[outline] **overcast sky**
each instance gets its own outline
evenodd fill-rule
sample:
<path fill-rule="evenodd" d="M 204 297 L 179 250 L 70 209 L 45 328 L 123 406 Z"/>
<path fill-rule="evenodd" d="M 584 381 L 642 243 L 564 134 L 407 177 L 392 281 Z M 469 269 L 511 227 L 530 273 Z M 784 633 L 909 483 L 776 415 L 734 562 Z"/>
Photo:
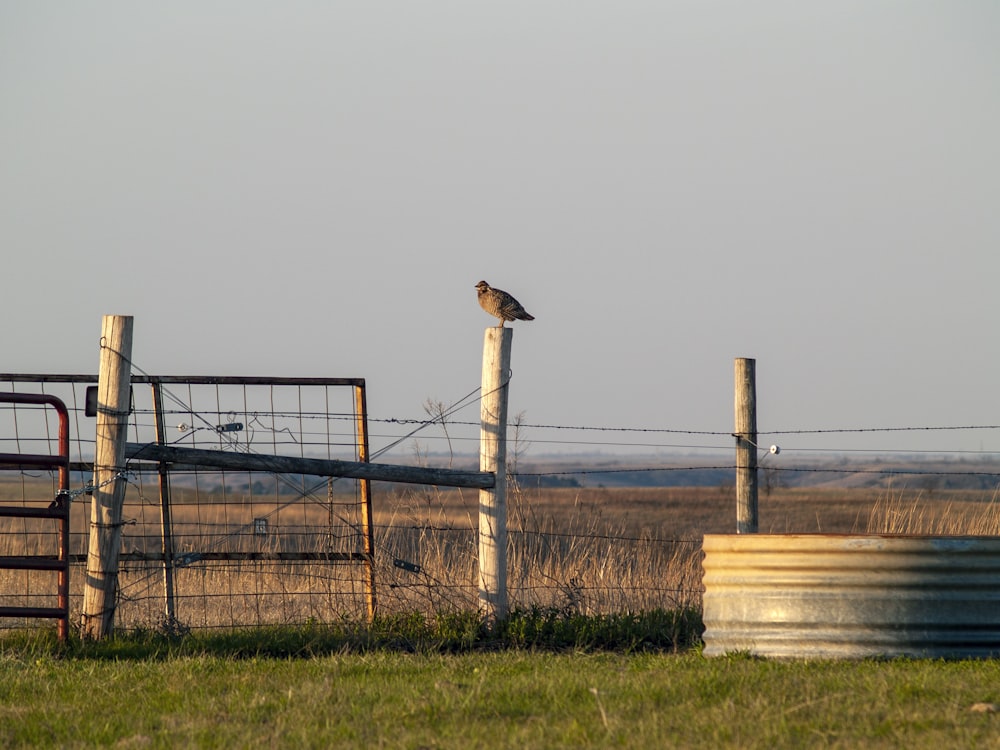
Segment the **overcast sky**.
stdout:
<path fill-rule="evenodd" d="M 510 409 L 528 423 L 725 432 L 733 428 L 733 359 L 756 357 L 760 430 L 1000 425 L 1000 4 L 992 0 L 785 2 L 621 1 L 441 2 L 0 2 L 0 289 L 3 311 L 1 372 L 96 373 L 102 314 L 135 316 L 134 363 L 150 374 L 365 376 L 372 417 L 419 418 L 426 398 L 450 404 L 479 387 L 484 329 L 496 322 L 477 306 L 474 285 L 481 278 L 514 294 L 537 320 L 514 324 Z M 1000 429 L 776 436 L 786 449 L 809 447 L 1000 451 Z M 551 439 L 697 444 L 712 438 L 661 433 L 550 433 L 536 428 L 537 452 Z M 479 419 L 475 406 L 456 418 Z"/>

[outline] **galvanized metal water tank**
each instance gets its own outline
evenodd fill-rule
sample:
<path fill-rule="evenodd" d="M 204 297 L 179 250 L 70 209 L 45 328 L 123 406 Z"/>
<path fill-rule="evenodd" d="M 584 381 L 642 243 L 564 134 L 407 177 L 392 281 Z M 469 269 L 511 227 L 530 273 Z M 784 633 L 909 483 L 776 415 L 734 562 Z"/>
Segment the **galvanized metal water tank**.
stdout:
<path fill-rule="evenodd" d="M 1000 655 L 1000 537 L 868 536 L 812 534 L 803 535 L 705 535 L 704 539 L 704 653 L 710 657 L 738 651 L 770 657 L 817 658 L 854 658 L 883 656 L 958 657 L 987 657 Z"/>

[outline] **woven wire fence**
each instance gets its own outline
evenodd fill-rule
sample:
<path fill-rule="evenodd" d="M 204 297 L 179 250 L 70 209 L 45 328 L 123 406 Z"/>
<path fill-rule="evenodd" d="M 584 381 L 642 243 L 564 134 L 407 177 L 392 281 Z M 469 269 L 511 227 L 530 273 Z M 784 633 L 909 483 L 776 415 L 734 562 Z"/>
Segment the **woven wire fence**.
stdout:
<path fill-rule="evenodd" d="M 478 606 L 477 525 L 473 517 L 476 492 L 377 488 L 374 504 L 372 555 L 365 554 L 362 487 L 358 480 L 172 465 L 165 467 L 134 460 L 120 474 L 125 484 L 115 621 L 118 628 L 229 628 L 364 619 L 370 612 L 373 581 L 377 614 L 476 610 Z M 542 607 L 584 613 L 612 613 L 700 605 L 700 542 L 627 533 L 581 514 L 525 520 L 533 496 L 514 485 L 511 497 L 513 522 L 508 532 L 509 596 L 512 607 Z M 203 382 L 134 377 L 128 441 L 241 452 L 355 460 L 359 452 L 357 398 L 339 381 L 292 379 Z M 62 398 L 70 410 L 73 464 L 71 526 L 71 620 L 79 622 L 89 540 L 90 514 L 88 488 L 94 451 L 94 421 L 87 415 L 85 390 L 97 380 L 86 376 L 27 376 L 4 383 L 0 375 L 0 390 L 47 393 Z M 0 411 L 0 452 L 46 451 L 55 437 L 48 412 L 23 406 Z M 13 519 L 0 526 L 0 555 L 56 555 L 55 529 L 32 519 Z M 11 606 L 50 606 L 56 595 L 52 576 L 44 571 L 0 570 L 0 599 Z M 0 472 L 0 504 L 38 505 L 50 503 L 57 488 L 52 472 Z M 35 627 L 39 622 L 6 617 L 0 628 Z M 158 406 L 148 382 L 155 381 L 163 388 Z"/>
<path fill-rule="evenodd" d="M 360 543 L 338 523 L 330 526 L 331 509 L 339 521 L 358 508 L 354 496 L 338 491 L 304 496 L 287 489 L 282 479 L 201 472 L 198 487 L 173 493 L 173 602 L 168 619 L 159 504 L 150 498 L 151 476 L 132 476 L 126 494 L 115 626 L 122 628 L 230 628 L 365 619 L 367 608 L 363 568 L 331 553 L 350 553 Z M 509 596 L 513 608 L 551 608 L 585 614 L 632 612 L 700 606 L 700 541 L 631 536 L 579 520 L 548 520 L 541 529 L 509 529 Z M 476 529 L 383 511 L 376 515 L 374 570 L 379 615 L 475 611 L 478 605 Z M 4 571 L 0 588 L 5 602 L 20 606 L 51 606 L 55 591 L 51 577 L 39 571 Z M 21 525 L 0 530 L 0 553 L 55 554 L 55 531 L 25 518 Z M 89 508 L 79 496 L 73 506 L 71 606 L 76 623 L 83 596 Z M 36 477 L 24 484 L 29 498 L 48 498 L 48 480 Z M 40 623 L 10 619 L 0 627 L 33 627 Z"/>
<path fill-rule="evenodd" d="M 353 617 L 368 606 L 370 555 L 366 553 L 359 483 L 312 476 L 213 469 L 132 461 L 116 473 L 124 488 L 115 618 L 118 626 L 224 627 L 327 619 L 332 611 Z M 172 444 L 238 453 L 358 460 L 362 440 L 358 432 L 361 381 L 354 379 L 134 378 L 128 439 L 138 444 Z M 97 379 L 85 376 L 11 376 L 0 390 L 45 393 L 60 397 L 71 411 L 72 506 L 71 517 L 71 610 L 80 611 L 90 535 L 89 481 L 92 476 L 94 421 L 88 414 L 86 391 Z M 35 453 L 50 451 L 55 436 L 49 411 L 17 404 L 0 411 L 0 452 Z M 0 529 L 0 556 L 56 556 L 54 531 L 35 519 L 5 519 Z M 0 569 L 0 595 L 7 606 L 46 607 L 55 589 L 48 571 Z M 44 472 L 21 470 L 0 475 L 0 503 L 42 507 L 53 499 L 55 477 Z M 0 627 L 25 625 L 17 617 L 0 621 Z"/>

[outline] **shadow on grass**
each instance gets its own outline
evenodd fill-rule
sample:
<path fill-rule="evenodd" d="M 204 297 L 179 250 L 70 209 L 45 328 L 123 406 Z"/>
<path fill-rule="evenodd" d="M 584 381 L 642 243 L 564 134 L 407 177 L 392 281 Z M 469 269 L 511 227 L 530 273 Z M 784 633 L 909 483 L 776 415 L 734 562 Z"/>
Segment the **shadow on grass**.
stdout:
<path fill-rule="evenodd" d="M 680 652 L 699 645 L 703 628 L 700 612 L 692 609 L 589 616 L 552 609 L 537 608 L 515 612 L 492 629 L 486 627 L 477 613 L 450 613 L 428 617 L 418 612 L 377 618 L 373 623 L 345 621 L 248 629 L 187 632 L 183 629 L 134 629 L 100 641 L 81 640 L 75 635 L 66 643 L 59 643 L 53 630 L 18 630 L 0 636 L 0 656 L 141 660 L 196 656 L 231 658 L 309 658 L 334 654 L 385 651 L 412 653 L 463 653 L 491 650 L 567 651 L 636 653 L 641 652 Z"/>

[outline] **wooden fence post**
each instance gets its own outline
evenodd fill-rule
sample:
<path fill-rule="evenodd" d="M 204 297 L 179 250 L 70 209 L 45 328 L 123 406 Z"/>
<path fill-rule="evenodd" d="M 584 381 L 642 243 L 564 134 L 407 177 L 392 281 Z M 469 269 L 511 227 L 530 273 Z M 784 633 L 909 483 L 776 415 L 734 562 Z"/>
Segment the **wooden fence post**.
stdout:
<path fill-rule="evenodd" d="M 736 458 L 737 526 L 737 534 L 758 533 L 758 496 L 756 402 L 755 371 L 755 360 L 748 358 L 736 358 L 735 363 L 735 418 Z"/>
<path fill-rule="evenodd" d="M 506 438 L 508 387 L 513 329 L 502 327 L 490 327 L 485 332 L 482 375 L 480 471 L 495 473 L 494 487 L 479 490 L 479 589 L 480 613 L 490 626 L 507 618 L 508 609 L 507 586 Z"/>
<path fill-rule="evenodd" d="M 131 381 L 130 374 L 133 320 L 132 316 L 104 316 L 102 323 L 94 475 L 94 488 L 91 509 L 91 523 L 82 615 L 81 635 L 85 638 L 101 639 L 113 632 L 120 546 L 122 514 L 126 483 L 120 475 L 123 469 L 128 417 L 131 401 Z"/>

